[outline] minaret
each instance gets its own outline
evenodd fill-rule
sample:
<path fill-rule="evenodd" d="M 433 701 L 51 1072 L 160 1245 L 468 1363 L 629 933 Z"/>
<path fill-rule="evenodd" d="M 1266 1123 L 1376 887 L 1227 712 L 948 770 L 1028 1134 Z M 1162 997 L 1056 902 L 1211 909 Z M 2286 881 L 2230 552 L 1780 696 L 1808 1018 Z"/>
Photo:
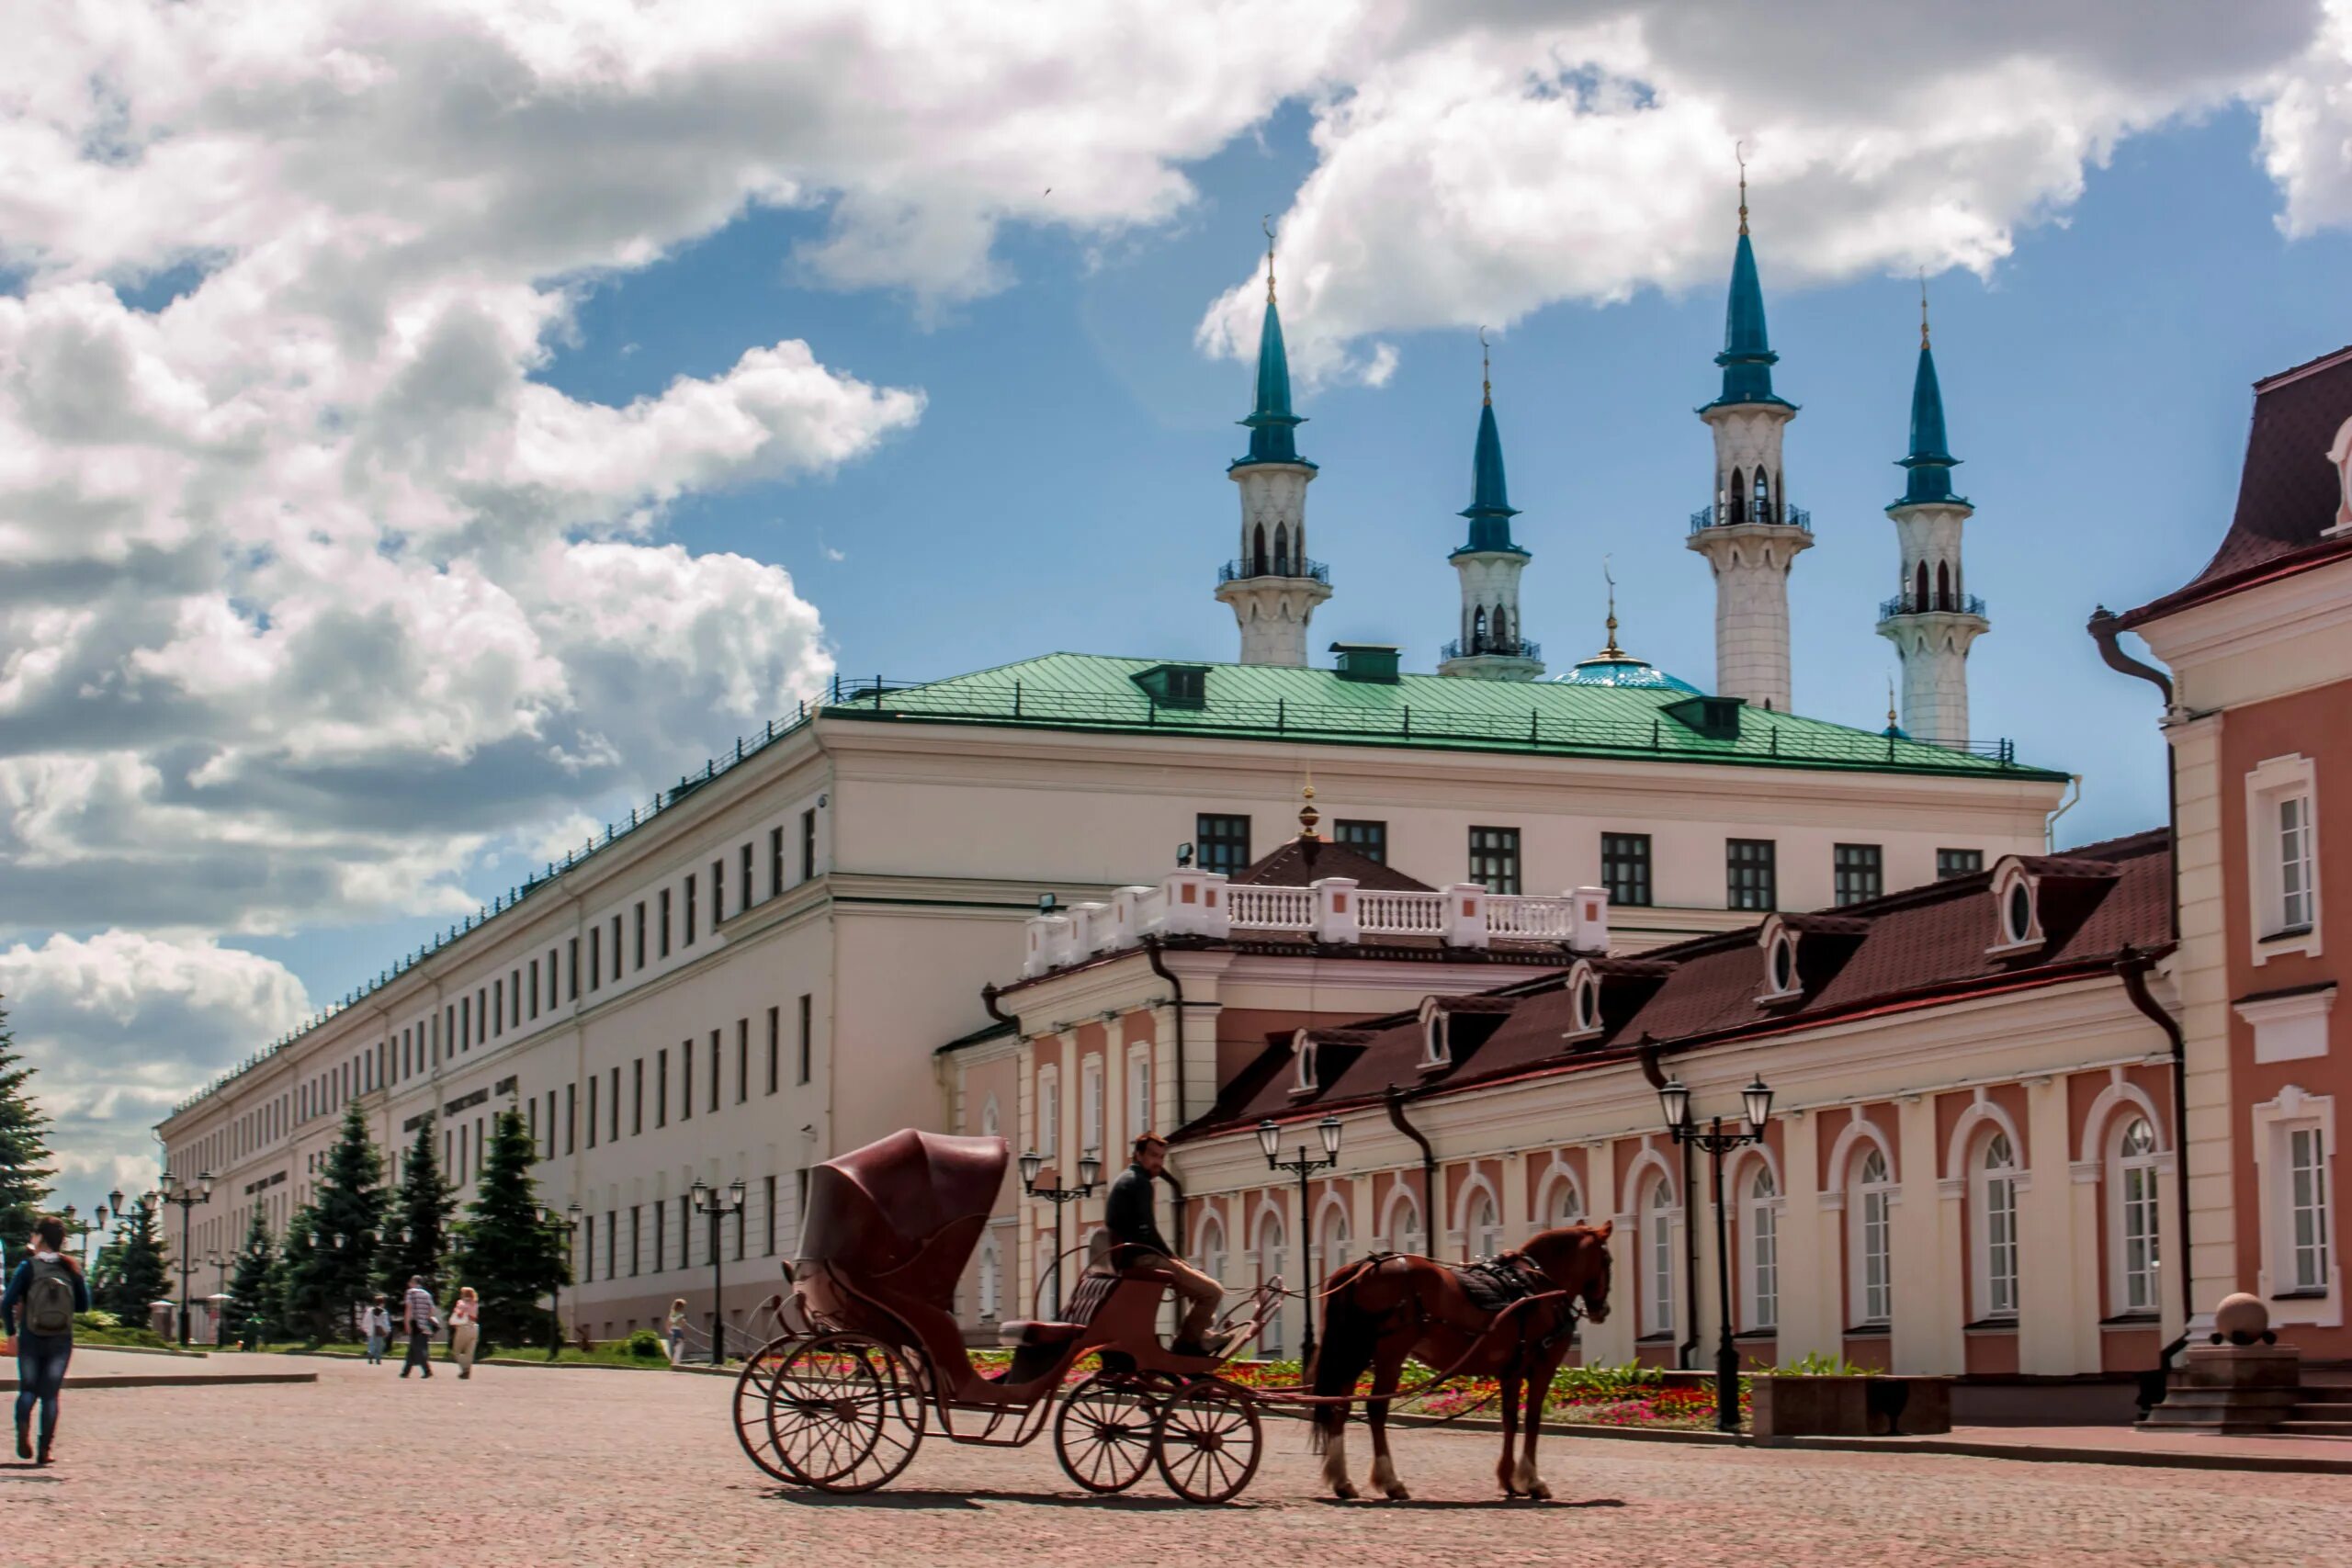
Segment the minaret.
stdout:
<path fill-rule="evenodd" d="M 1784 426 L 1799 411 L 1771 389 L 1771 367 L 1778 356 L 1770 349 L 1760 286 L 1749 235 L 1744 164 L 1740 179 L 1739 231 L 1730 289 L 1724 349 L 1714 360 L 1723 371 L 1721 396 L 1697 412 L 1713 434 L 1714 469 L 1710 505 L 1691 516 L 1688 547 L 1708 557 L 1716 581 L 1716 692 L 1778 711 L 1787 711 L 1790 701 L 1790 637 L 1786 579 L 1794 556 L 1813 544 L 1808 514 L 1786 503 L 1781 448 Z"/>
<path fill-rule="evenodd" d="M 1909 455 L 1899 463 L 1909 471 L 1905 493 L 1885 510 L 1897 527 L 1900 559 L 1897 595 L 1882 605 L 1877 631 L 1895 644 L 1903 667 L 1902 726 L 1912 739 L 1950 746 L 1964 745 L 1970 736 L 1965 662 L 1972 642 L 1989 629 L 1983 602 L 1966 593 L 1962 561 L 1962 525 L 1973 513 L 1971 502 L 1953 492 L 1951 471 L 1957 462 L 1949 453 L 1939 381 L 1931 352 L 1924 283 L 1921 297 L 1921 338 L 1911 407 Z"/>
<path fill-rule="evenodd" d="M 1471 505 L 1459 514 L 1470 523 L 1467 542 L 1449 555 L 1461 581 L 1461 613 L 1459 639 L 1445 646 L 1438 671 L 1441 675 L 1498 680 L 1532 681 L 1543 673 L 1538 646 L 1523 637 L 1518 582 L 1531 553 L 1511 540 L 1510 520 L 1517 512 L 1509 504 L 1503 457 L 1492 403 L 1490 366 L 1481 331 L 1483 403 L 1474 454 L 1474 494 Z"/>
<path fill-rule="evenodd" d="M 1269 231 L 1267 297 L 1258 357 L 1255 409 L 1242 423 L 1251 431 L 1248 455 L 1229 464 L 1228 474 L 1239 488 L 1241 505 L 1240 556 L 1221 570 L 1216 597 L 1233 609 L 1240 629 L 1242 663 L 1303 666 L 1307 662 L 1307 626 L 1314 609 L 1331 595 L 1327 569 L 1306 556 L 1304 517 L 1305 489 L 1316 476 L 1317 466 L 1297 455 L 1293 431 L 1303 421 L 1292 412 L 1286 356 L 1276 304 L 1272 236 Z"/>

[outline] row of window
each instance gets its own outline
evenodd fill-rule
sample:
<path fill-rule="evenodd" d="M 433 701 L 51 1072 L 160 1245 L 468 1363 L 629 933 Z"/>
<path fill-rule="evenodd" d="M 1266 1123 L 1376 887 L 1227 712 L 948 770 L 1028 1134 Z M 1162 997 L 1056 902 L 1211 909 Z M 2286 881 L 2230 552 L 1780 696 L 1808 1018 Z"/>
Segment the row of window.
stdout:
<path fill-rule="evenodd" d="M 578 1282 L 655 1274 L 709 1264 L 718 1250 L 724 1250 L 727 1215 L 695 1215 L 688 1194 L 671 1200 L 605 1211 L 600 1226 L 593 1214 L 581 1225 L 575 1248 Z M 756 1215 L 748 1201 L 743 1211 L 733 1214 L 732 1260 L 744 1260 L 754 1225 L 761 1235 L 761 1256 L 776 1256 L 782 1237 L 777 1177 L 770 1175 L 762 1179 Z M 795 1214 L 805 1212 L 809 1172 L 804 1168 L 796 1172 Z M 707 1235 L 698 1258 L 694 1240 L 698 1217 Z M 678 1241 L 673 1250 L 670 1238 L 673 1228 Z"/>
<path fill-rule="evenodd" d="M 1732 839 L 1725 841 L 1726 908 L 1769 912 L 1778 908 L 1776 841 L 1769 840 Z M 1653 838 L 1648 833 L 1601 833 L 1601 882 L 1614 906 L 1646 907 L 1653 903 Z M 1467 878 L 1499 895 L 1522 892 L 1521 829 L 1474 825 L 1467 831 Z M 1196 817 L 1195 847 L 1201 867 L 1232 875 L 1252 864 L 1250 816 L 1203 812 Z M 1885 891 L 1883 847 L 1873 844 L 1837 844 L 1832 852 L 1835 902 L 1842 906 L 1880 897 Z M 1334 824 L 1335 841 L 1386 864 L 1387 825 L 1385 821 L 1340 818 Z M 1981 849 L 1938 849 L 1936 868 L 1939 880 L 1982 871 Z"/>
<path fill-rule="evenodd" d="M 1102 1156 L 1105 1150 L 1103 1065 L 1101 1055 L 1089 1055 L 1081 1064 L 1078 1132 L 1080 1152 Z M 1051 1158 L 1060 1154 L 1060 1068 L 1047 1064 L 1037 1070 L 1037 1152 Z M 1130 1139 L 1151 1127 L 1150 1063 L 1148 1049 L 1133 1049 L 1128 1062 L 1125 1138 Z M 984 1112 L 983 1132 L 995 1133 L 993 1104 Z"/>

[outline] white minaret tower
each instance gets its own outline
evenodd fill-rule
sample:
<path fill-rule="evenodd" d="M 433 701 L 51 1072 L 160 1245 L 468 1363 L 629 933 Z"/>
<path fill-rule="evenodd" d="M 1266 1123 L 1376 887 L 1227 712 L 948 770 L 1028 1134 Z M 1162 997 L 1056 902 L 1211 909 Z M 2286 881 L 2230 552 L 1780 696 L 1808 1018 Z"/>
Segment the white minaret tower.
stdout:
<path fill-rule="evenodd" d="M 1877 631 L 1895 644 L 1903 667 L 1902 726 L 1912 739 L 1950 746 L 1964 745 L 1970 736 L 1965 660 L 1973 640 L 1990 628 L 1982 601 L 1966 593 L 1962 559 L 1962 527 L 1973 511 L 1969 501 L 1954 493 L 1940 391 L 1929 342 L 1926 298 L 1923 285 L 1920 347 L 1912 401 L 1909 456 L 1900 461 L 1909 476 L 1905 495 L 1885 510 L 1896 525 L 1900 556 L 1897 595 L 1882 605 Z"/>
<path fill-rule="evenodd" d="M 1717 586 L 1716 632 L 1717 693 L 1778 711 L 1788 711 L 1791 693 L 1787 576 L 1794 557 L 1813 544 L 1808 514 L 1785 503 L 1782 433 L 1798 408 L 1772 392 L 1770 368 L 1778 357 L 1769 347 L 1760 287 L 1748 231 L 1743 165 L 1740 186 L 1739 228 L 1728 306 L 1725 348 L 1714 360 L 1724 372 L 1721 396 L 1699 411 L 1713 434 L 1714 475 L 1710 506 L 1692 515 L 1688 547 L 1709 558 Z"/>
<path fill-rule="evenodd" d="M 1532 557 L 1511 538 L 1510 519 L 1517 513 L 1508 502 L 1504 465 L 1491 397 L 1490 365 L 1484 362 L 1485 338 L 1481 331 L 1483 403 L 1474 454 L 1474 494 L 1472 504 L 1460 514 L 1470 522 L 1468 540 L 1449 556 L 1459 575 L 1462 604 L 1459 638 L 1445 648 L 1437 671 L 1441 675 L 1500 680 L 1532 681 L 1544 673 L 1539 647 L 1524 637 L 1520 608 L 1520 577 Z"/>
<path fill-rule="evenodd" d="M 1251 432 L 1249 455 L 1229 465 L 1228 473 L 1239 489 L 1241 512 L 1240 557 L 1221 570 L 1216 597 L 1234 610 L 1241 636 L 1241 663 L 1302 666 L 1307 663 L 1307 627 L 1313 610 L 1331 596 L 1327 568 L 1306 556 L 1304 516 L 1305 492 L 1317 468 L 1296 454 L 1294 430 L 1303 420 L 1292 413 L 1286 358 L 1275 301 L 1274 254 L 1270 233 L 1267 269 L 1267 298 L 1259 352 L 1255 409 L 1243 423 Z"/>

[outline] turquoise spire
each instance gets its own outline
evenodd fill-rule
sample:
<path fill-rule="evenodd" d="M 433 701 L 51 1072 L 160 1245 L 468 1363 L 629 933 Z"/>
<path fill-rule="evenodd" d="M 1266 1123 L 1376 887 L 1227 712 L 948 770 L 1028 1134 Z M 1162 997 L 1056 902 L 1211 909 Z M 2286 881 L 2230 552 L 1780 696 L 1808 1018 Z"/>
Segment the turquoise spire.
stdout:
<path fill-rule="evenodd" d="M 1279 463 L 1315 467 L 1297 454 L 1293 431 L 1305 421 L 1292 412 L 1287 358 L 1275 299 L 1274 255 L 1271 234 L 1269 240 L 1266 305 L 1262 321 L 1257 371 L 1255 404 L 1252 414 L 1240 423 L 1251 430 L 1249 454 L 1230 464 L 1229 468 L 1253 464 Z"/>
<path fill-rule="evenodd" d="M 1909 455 L 1898 463 L 1909 471 L 1906 491 L 1895 505 L 1938 502 L 1967 503 L 1953 491 L 1951 470 L 1959 461 L 1949 454 L 1943 407 L 1929 340 L 1924 284 L 1921 299 L 1921 339 L 1912 400 Z"/>
<path fill-rule="evenodd" d="M 1728 299 L 1724 348 L 1714 359 L 1724 372 L 1721 394 L 1713 406 L 1760 403 L 1786 403 L 1772 390 L 1770 368 L 1779 357 L 1770 347 L 1759 277 L 1748 228 L 1744 164 L 1740 181 L 1739 231 Z"/>
<path fill-rule="evenodd" d="M 1474 453 L 1474 496 L 1471 505 L 1459 514 L 1471 522 L 1468 540 L 1460 553 L 1499 550 L 1527 553 L 1511 540 L 1509 521 L 1518 512 L 1509 503 L 1504 461 L 1491 397 L 1490 364 L 1482 364 L 1483 404 Z M 1485 342 L 1481 332 L 1482 359 Z"/>

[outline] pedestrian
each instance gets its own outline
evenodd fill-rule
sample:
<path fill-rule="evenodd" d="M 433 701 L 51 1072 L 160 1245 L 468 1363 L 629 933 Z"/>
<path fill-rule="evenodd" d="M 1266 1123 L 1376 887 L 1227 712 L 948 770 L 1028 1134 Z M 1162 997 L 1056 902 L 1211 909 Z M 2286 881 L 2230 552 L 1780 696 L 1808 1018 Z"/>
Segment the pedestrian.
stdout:
<path fill-rule="evenodd" d="M 44 1216 L 36 1224 L 31 1256 L 17 1269 L 0 1297 L 0 1328 L 16 1337 L 18 1388 L 15 1408 L 17 1457 L 44 1465 L 51 1463 L 60 1412 L 60 1395 L 72 1353 L 74 1314 L 91 1310 L 88 1285 L 79 1268 L 63 1252 L 65 1227 L 57 1216 Z M 37 1404 L 41 1416 L 37 1460 L 30 1422 Z"/>
<path fill-rule="evenodd" d="M 469 1379 L 479 1337 L 479 1300 L 474 1288 L 463 1286 L 451 1312 L 453 1355 L 460 1369 L 460 1380 Z"/>
<path fill-rule="evenodd" d="M 370 1303 L 362 1308 L 362 1326 L 366 1343 L 367 1360 L 369 1365 L 380 1365 L 390 1335 L 391 1324 L 384 1294 L 377 1293 Z"/>
<path fill-rule="evenodd" d="M 676 1365 L 683 1361 L 687 1321 L 687 1304 L 684 1298 L 674 1299 L 667 1321 L 667 1332 L 671 1363 Z"/>
<path fill-rule="evenodd" d="M 412 1369 L 421 1369 L 425 1379 L 433 1377 L 430 1366 L 430 1347 L 432 1336 L 438 1331 L 438 1324 L 433 1297 L 425 1289 L 421 1276 L 412 1276 L 404 1296 L 403 1320 L 408 1348 L 400 1378 L 406 1379 Z"/>

